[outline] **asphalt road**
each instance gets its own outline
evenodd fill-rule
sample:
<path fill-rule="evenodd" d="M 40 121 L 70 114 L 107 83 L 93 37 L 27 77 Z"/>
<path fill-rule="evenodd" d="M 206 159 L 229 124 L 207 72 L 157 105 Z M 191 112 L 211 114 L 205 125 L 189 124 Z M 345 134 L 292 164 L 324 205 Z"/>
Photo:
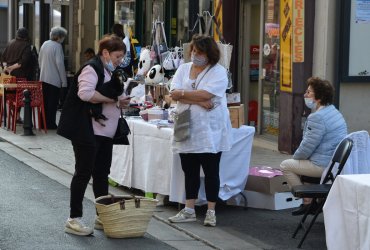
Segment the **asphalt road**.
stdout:
<path fill-rule="evenodd" d="M 95 230 L 94 236 L 82 237 L 72 235 L 64 233 L 64 224 L 69 214 L 69 188 L 66 187 L 43 175 L 0 150 L 0 212 L 1 216 L 0 223 L 0 250 L 21 249 L 46 249 L 50 250 L 67 249 L 174 249 L 169 246 L 154 238 L 147 234 L 143 238 L 123 239 L 110 239 L 106 237 L 102 231 Z M 84 219 L 87 224 L 93 225 L 95 210 L 94 204 L 91 201 L 84 199 Z"/>

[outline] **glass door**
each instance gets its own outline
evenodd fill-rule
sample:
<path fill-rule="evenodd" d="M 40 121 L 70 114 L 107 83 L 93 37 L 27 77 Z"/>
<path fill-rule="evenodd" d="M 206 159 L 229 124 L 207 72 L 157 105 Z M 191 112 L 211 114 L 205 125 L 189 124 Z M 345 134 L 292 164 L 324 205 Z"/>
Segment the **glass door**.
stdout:
<path fill-rule="evenodd" d="M 264 3 L 264 32 L 262 46 L 262 72 L 263 76 L 262 87 L 262 133 L 277 136 L 279 132 L 279 107 L 280 85 L 279 59 L 280 53 L 280 38 L 279 34 L 280 18 L 280 13 L 279 8 L 280 0 L 266 0 Z"/>

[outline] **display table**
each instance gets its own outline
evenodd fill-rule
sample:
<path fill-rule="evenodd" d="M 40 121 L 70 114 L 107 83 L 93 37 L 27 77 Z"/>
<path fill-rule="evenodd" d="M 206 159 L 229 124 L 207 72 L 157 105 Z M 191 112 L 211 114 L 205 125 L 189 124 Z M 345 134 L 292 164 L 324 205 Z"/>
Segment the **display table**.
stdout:
<path fill-rule="evenodd" d="M 127 118 L 131 131 L 129 136 L 130 146 L 116 145 L 113 148 L 113 153 L 111 171 L 109 177 L 116 182 L 123 186 L 136 188 L 144 191 L 168 195 L 171 201 L 184 202 L 184 177 L 181 167 L 179 155 L 172 153 L 172 140 L 173 128 L 157 128 L 157 126 L 141 120 Z M 220 173 L 220 198 L 226 200 L 244 189 L 248 174 L 254 131 L 254 127 L 243 126 L 238 129 L 232 129 L 233 145 L 231 151 L 223 153 L 221 158 Z M 204 197 L 204 188 L 201 184 L 200 198 Z"/>
<path fill-rule="evenodd" d="M 370 174 L 365 174 L 361 175 L 341 175 L 337 177 L 331 189 L 323 209 L 326 234 L 326 242 L 329 250 L 369 249 L 370 245 L 370 201 L 369 197 L 370 191 Z"/>

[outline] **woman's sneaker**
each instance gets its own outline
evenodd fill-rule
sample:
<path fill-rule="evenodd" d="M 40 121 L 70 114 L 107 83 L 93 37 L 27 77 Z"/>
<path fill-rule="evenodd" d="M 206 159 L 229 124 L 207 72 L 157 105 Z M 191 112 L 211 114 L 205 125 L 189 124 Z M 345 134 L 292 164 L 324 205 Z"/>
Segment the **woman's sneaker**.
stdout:
<path fill-rule="evenodd" d="M 93 229 L 89 227 L 85 226 L 81 219 L 82 218 L 68 218 L 65 227 L 65 232 L 68 233 L 81 236 L 85 236 L 93 234 Z"/>
<path fill-rule="evenodd" d="M 103 224 L 99 216 L 97 215 L 96 214 L 95 220 L 94 229 L 98 230 L 102 230 L 104 229 Z"/>
<path fill-rule="evenodd" d="M 216 218 L 215 211 L 213 210 L 207 210 L 206 217 L 204 221 L 204 226 L 210 226 L 215 227 L 216 225 Z"/>
<path fill-rule="evenodd" d="M 169 218 L 167 219 L 171 222 L 174 223 L 191 222 L 196 221 L 196 214 L 194 213 L 190 213 L 185 210 L 185 208 L 184 208 L 176 215 Z"/>

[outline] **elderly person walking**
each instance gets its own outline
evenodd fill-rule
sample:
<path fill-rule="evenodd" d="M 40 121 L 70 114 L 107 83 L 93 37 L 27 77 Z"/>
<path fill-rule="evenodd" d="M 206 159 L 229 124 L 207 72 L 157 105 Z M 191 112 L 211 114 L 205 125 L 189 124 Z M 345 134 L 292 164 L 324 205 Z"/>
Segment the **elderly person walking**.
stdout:
<path fill-rule="evenodd" d="M 42 81 L 43 91 L 47 129 L 57 129 L 56 119 L 56 115 L 59 99 L 60 87 L 67 87 L 67 80 L 64 62 L 64 55 L 63 51 L 62 44 L 67 35 L 67 30 L 62 27 L 52 27 L 50 34 L 50 40 L 44 42 L 40 49 L 39 55 L 40 75 L 40 81 Z"/>
<path fill-rule="evenodd" d="M 280 166 L 287 181 L 289 186 L 302 185 L 300 177 L 302 175 L 312 177 L 321 177 L 324 170 L 328 165 L 337 146 L 340 142 L 347 134 L 347 125 L 341 113 L 337 110 L 333 104 L 334 88 L 328 81 L 316 77 L 312 77 L 307 80 L 308 87 L 305 96 L 305 105 L 312 110 L 306 121 L 303 133 L 303 137 L 300 145 L 293 155 L 293 159 L 289 159 L 282 162 Z M 293 216 L 305 214 L 312 200 L 305 198 L 302 205 L 296 210 L 292 212 Z"/>

